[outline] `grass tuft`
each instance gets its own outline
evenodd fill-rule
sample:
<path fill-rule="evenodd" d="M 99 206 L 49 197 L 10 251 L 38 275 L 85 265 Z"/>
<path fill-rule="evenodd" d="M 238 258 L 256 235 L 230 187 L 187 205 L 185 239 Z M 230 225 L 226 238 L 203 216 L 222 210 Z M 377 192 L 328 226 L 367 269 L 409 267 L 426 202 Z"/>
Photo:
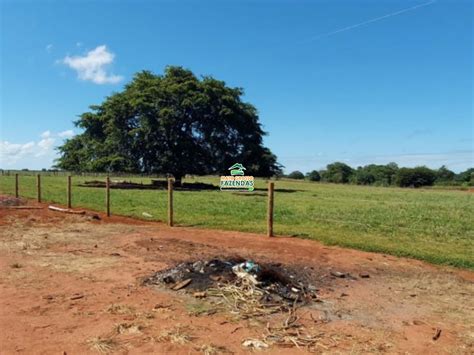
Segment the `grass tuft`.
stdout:
<path fill-rule="evenodd" d="M 158 342 L 169 342 L 181 345 L 185 345 L 191 342 L 195 338 L 189 334 L 190 328 L 185 326 L 179 325 L 173 328 L 169 329 L 162 332 L 157 339 Z"/>
<path fill-rule="evenodd" d="M 94 337 L 87 340 L 87 343 L 90 348 L 91 349 L 103 354 L 110 353 L 116 350 L 121 347 L 120 344 L 117 339 L 116 339 L 112 336 L 101 336 L 97 337 Z"/>

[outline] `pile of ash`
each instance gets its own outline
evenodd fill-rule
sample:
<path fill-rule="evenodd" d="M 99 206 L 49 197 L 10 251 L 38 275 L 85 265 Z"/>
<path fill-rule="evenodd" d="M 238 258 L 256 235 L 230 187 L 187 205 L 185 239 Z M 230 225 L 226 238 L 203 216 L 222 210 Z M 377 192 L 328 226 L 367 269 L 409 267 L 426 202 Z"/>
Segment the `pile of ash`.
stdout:
<path fill-rule="evenodd" d="M 267 333 L 260 339 L 243 340 L 243 347 L 260 348 L 267 348 L 274 345 L 286 348 L 293 347 L 306 348 L 310 351 L 314 351 L 319 338 L 298 322 L 297 310 L 317 297 L 315 287 L 306 282 L 313 276 L 305 273 L 305 268 L 293 269 L 280 264 L 260 263 L 236 257 L 237 258 L 217 258 L 180 263 L 176 266 L 156 273 L 144 280 L 144 285 L 157 285 L 173 290 L 192 294 L 195 298 L 205 298 L 211 307 L 201 314 L 210 315 L 220 311 L 229 311 L 237 320 L 250 319 L 259 319 L 267 324 Z M 270 326 L 271 322 L 281 323 L 281 325 Z"/>
<path fill-rule="evenodd" d="M 310 285 L 300 273 L 295 270 L 291 270 L 279 264 L 272 264 L 258 263 L 240 258 L 229 258 L 223 259 L 215 258 L 208 260 L 198 260 L 194 262 L 185 262 L 168 269 L 160 271 L 145 279 L 143 284 L 164 286 L 174 291 L 183 290 L 188 293 L 212 296 L 225 296 L 229 293 L 249 294 L 253 297 L 257 295 L 259 303 L 286 305 L 307 303 L 316 298 L 315 287 Z"/>

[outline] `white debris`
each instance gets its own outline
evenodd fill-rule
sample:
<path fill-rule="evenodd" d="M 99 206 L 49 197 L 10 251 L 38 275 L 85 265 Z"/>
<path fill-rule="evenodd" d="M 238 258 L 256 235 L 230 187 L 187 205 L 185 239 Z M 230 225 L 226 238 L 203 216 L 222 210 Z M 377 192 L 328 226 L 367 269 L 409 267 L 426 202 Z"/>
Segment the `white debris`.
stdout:
<path fill-rule="evenodd" d="M 242 344 L 245 348 L 246 347 L 257 349 L 265 349 L 269 347 L 265 342 L 255 339 L 246 339 L 248 340 L 244 340 Z"/>

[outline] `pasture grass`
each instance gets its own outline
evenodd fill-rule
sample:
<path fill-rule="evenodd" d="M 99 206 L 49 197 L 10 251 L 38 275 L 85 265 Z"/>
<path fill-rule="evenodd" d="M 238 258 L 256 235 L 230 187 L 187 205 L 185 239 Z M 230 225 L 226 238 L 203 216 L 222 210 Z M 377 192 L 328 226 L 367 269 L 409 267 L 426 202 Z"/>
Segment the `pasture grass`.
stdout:
<path fill-rule="evenodd" d="M 274 232 L 278 235 L 288 235 L 317 240 L 329 245 L 335 245 L 420 259 L 434 263 L 474 269 L 474 194 L 465 191 L 430 189 L 409 189 L 328 184 L 289 180 L 275 181 L 275 197 Z M 255 191 L 251 193 L 222 192 L 218 190 L 204 191 L 174 191 L 175 221 L 177 225 L 261 233 L 266 230 L 266 192 L 267 180 L 257 178 Z M 111 210 L 113 214 L 145 219 L 143 212 L 151 214 L 154 220 L 165 221 L 167 214 L 167 190 L 123 190 L 111 189 Z M 73 176 L 73 207 L 80 207 L 103 212 L 105 208 L 105 189 L 80 187 L 79 183 L 99 178 L 95 177 Z M 42 200 L 66 205 L 66 176 L 42 176 Z M 20 176 L 20 196 L 31 198 L 36 198 L 36 182 L 34 176 Z M 0 176 L 0 194 L 14 194 L 14 176 Z M 202 182 L 218 184 L 219 177 L 197 177 L 186 179 L 186 182 Z M 131 177 L 125 179 L 137 182 L 150 183 L 149 178 Z M 125 178 L 110 178 L 119 180 Z"/>

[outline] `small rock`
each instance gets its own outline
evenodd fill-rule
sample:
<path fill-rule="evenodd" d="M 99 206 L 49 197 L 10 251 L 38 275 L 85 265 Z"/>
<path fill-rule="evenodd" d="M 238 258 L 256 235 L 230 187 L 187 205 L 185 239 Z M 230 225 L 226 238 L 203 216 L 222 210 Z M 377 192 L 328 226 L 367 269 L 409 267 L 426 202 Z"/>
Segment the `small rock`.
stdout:
<path fill-rule="evenodd" d="M 205 298 L 207 296 L 206 292 L 196 292 L 192 294 L 194 295 L 193 296 L 197 298 Z"/>
<path fill-rule="evenodd" d="M 370 278 L 370 274 L 369 274 L 365 272 L 361 272 L 360 274 L 359 272 L 359 276 L 362 278 Z"/>
<path fill-rule="evenodd" d="M 346 274 L 341 272 L 335 271 L 331 271 L 330 274 L 335 277 L 341 278 L 345 278 L 346 276 Z"/>
<path fill-rule="evenodd" d="M 346 297 L 350 295 L 346 293 L 341 293 L 340 297 Z"/>

